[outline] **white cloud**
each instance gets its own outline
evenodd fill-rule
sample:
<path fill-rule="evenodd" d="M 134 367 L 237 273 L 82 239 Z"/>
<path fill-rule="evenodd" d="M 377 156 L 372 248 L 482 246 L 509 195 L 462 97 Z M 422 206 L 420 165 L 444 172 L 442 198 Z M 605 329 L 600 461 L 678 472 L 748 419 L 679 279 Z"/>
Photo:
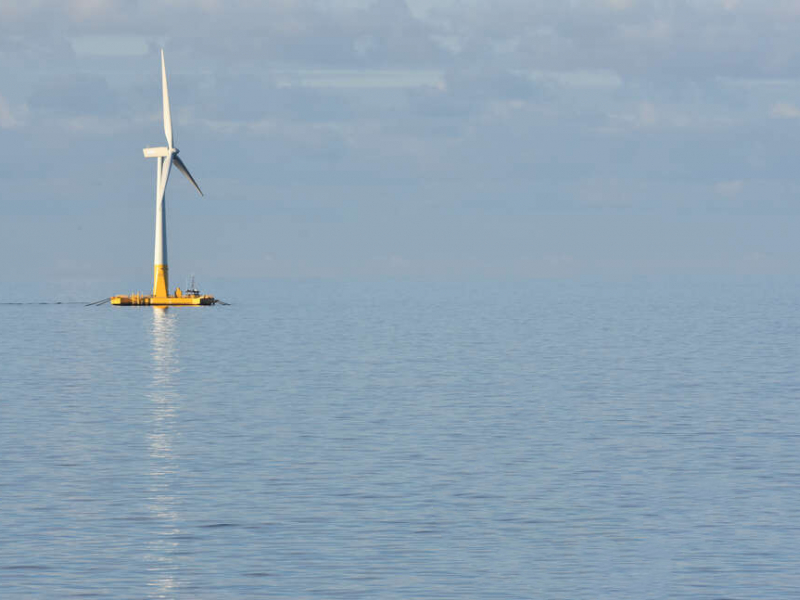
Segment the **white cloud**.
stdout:
<path fill-rule="evenodd" d="M 770 115 L 775 118 L 793 119 L 800 118 L 800 108 L 799 108 L 793 104 L 785 102 L 780 102 L 773 105 L 770 112 Z"/>
<path fill-rule="evenodd" d="M 7 100 L 0 93 L 0 129 L 9 129 L 17 127 L 21 125 L 20 120 L 13 114 L 10 106 Z"/>
<path fill-rule="evenodd" d="M 662 42 L 669 40 L 673 35 L 675 28 L 673 20 L 665 18 L 658 18 L 650 21 L 642 21 L 627 25 L 622 25 L 621 30 L 624 37 L 633 41 Z"/>
<path fill-rule="evenodd" d="M 613 9 L 618 10 L 624 10 L 632 7 L 636 5 L 636 0 L 607 0 L 607 4 Z"/>
<path fill-rule="evenodd" d="M 295 86 L 318 88 L 411 88 L 423 86 L 441 88 L 444 84 L 442 73 L 434 70 L 392 69 L 381 70 L 375 69 L 298 69 L 290 71 L 275 71 L 277 86 L 283 88 Z"/>
<path fill-rule="evenodd" d="M 736 196 L 740 194 L 744 187 L 744 180 L 731 180 L 729 181 L 722 181 L 715 184 L 714 189 L 715 193 L 721 196 L 730 197 Z"/>
<path fill-rule="evenodd" d="M 88 35 L 76 37 L 70 40 L 74 51 L 77 56 L 105 56 L 114 57 L 139 56 L 147 54 L 149 48 L 147 40 L 143 36 L 129 35 Z"/>
<path fill-rule="evenodd" d="M 628 125 L 637 128 L 649 128 L 658 125 L 662 120 L 660 116 L 658 108 L 651 102 L 641 102 L 631 111 L 627 113 L 617 114 L 613 114 L 609 117 L 615 122 Z"/>
<path fill-rule="evenodd" d="M 534 81 L 568 87 L 583 88 L 617 88 L 622 86 L 623 82 L 619 75 L 613 71 L 605 69 L 600 69 L 596 70 L 543 71 L 518 72 L 521 75 L 525 75 Z"/>

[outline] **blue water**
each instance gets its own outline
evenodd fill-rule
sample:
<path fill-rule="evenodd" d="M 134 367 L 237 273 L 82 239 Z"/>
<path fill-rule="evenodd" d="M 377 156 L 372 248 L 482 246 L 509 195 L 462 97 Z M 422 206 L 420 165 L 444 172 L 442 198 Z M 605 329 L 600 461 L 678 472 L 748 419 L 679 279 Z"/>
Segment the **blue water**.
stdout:
<path fill-rule="evenodd" d="M 562 598 L 566 599 L 797 598 L 800 586 L 800 284 L 780 282 L 547 282 L 459 284 L 296 282 L 226 283 L 227 307 L 170 309 L 0 304 L 0 594 L 4 598 Z"/>

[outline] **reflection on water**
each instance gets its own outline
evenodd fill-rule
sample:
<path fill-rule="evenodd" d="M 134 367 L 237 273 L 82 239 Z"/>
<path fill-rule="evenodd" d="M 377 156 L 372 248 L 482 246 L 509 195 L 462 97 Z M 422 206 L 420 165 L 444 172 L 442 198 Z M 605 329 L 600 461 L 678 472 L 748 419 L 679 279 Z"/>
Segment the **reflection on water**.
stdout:
<path fill-rule="evenodd" d="M 177 462 L 173 449 L 176 439 L 176 422 L 181 400 L 177 380 L 181 370 L 175 346 L 176 315 L 165 308 L 154 307 L 152 317 L 152 385 L 148 395 L 151 407 L 151 418 L 148 436 L 149 455 L 150 459 L 148 506 L 151 518 L 157 525 L 154 529 L 154 535 L 147 544 L 147 559 L 151 576 L 151 598 L 171 597 L 171 590 L 176 586 L 175 575 L 178 567 L 173 558 L 178 549 L 178 543 L 174 537 L 182 533 L 177 526 L 178 520 L 176 490 Z"/>

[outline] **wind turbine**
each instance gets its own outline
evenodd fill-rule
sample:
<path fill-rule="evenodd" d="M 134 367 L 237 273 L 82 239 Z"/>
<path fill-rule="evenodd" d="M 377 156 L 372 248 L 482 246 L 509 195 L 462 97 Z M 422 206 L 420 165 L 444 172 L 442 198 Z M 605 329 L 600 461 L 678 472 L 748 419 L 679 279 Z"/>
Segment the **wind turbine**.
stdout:
<path fill-rule="evenodd" d="M 165 192 L 171 169 L 173 163 L 189 180 L 202 196 L 202 192 L 194 179 L 179 156 L 179 150 L 174 147 L 174 140 L 167 82 L 164 54 L 162 49 L 161 54 L 163 113 L 164 129 L 167 143 L 167 147 L 148 148 L 143 149 L 144 157 L 149 158 L 156 158 L 156 217 L 153 297 L 165 297 L 169 296 L 166 230 L 165 199 Z"/>
<path fill-rule="evenodd" d="M 143 148 L 144 158 L 156 158 L 156 211 L 153 291 L 151 296 L 140 294 L 113 296 L 110 303 L 117 305 L 205 305 L 219 302 L 212 296 L 195 294 L 185 295 L 178 288 L 173 296 L 169 292 L 166 228 L 165 193 L 171 169 L 173 164 L 182 172 L 202 196 L 202 191 L 179 156 L 179 149 L 175 149 L 164 55 L 162 48 L 161 55 L 163 118 L 167 146 Z"/>

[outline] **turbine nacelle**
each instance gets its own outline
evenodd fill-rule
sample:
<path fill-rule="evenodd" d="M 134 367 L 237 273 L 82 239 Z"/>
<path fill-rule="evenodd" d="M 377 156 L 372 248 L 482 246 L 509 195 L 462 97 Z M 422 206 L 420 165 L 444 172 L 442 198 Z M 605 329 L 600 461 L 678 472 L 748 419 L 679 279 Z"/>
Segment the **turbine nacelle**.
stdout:
<path fill-rule="evenodd" d="M 143 149 L 143 153 L 145 158 L 154 158 L 158 157 L 161 158 L 166 157 L 170 155 L 170 149 L 166 147 L 151 147 Z M 176 154 L 179 152 L 176 148 L 171 150 Z"/>

